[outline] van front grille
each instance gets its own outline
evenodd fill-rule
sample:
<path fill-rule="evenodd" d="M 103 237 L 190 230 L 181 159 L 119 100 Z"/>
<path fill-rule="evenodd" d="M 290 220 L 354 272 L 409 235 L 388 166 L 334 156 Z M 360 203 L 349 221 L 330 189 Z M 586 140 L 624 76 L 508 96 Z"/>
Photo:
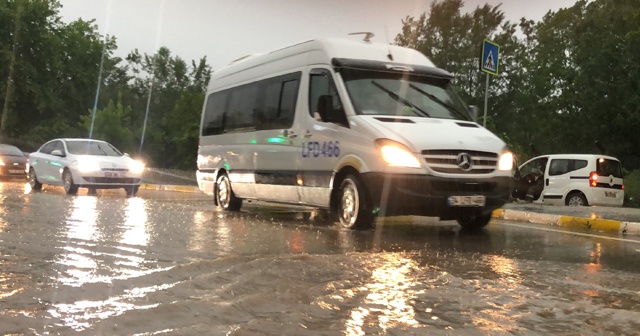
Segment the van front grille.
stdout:
<path fill-rule="evenodd" d="M 460 150 L 423 150 L 422 154 L 426 161 L 428 167 L 437 172 L 451 174 L 488 174 L 493 172 L 496 170 L 498 161 L 498 154 L 489 152 Z M 468 154 L 471 158 L 471 167 L 467 170 L 460 167 L 458 157 L 464 153 Z"/>

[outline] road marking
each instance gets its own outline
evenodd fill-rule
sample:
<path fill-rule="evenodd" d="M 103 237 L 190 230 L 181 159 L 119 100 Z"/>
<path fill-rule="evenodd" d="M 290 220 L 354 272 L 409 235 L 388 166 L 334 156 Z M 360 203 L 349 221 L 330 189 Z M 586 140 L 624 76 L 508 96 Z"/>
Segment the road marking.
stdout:
<path fill-rule="evenodd" d="M 593 234 L 583 233 L 570 231 L 553 229 L 537 227 L 538 226 L 532 226 L 517 224 L 508 223 L 504 223 L 496 222 L 503 225 L 504 225 L 530 229 L 534 229 L 544 231 L 562 233 L 570 234 L 574 235 L 594 238 L 598 238 L 616 241 L 635 243 L 640 244 L 640 240 L 634 240 L 622 238 L 611 237 Z"/>

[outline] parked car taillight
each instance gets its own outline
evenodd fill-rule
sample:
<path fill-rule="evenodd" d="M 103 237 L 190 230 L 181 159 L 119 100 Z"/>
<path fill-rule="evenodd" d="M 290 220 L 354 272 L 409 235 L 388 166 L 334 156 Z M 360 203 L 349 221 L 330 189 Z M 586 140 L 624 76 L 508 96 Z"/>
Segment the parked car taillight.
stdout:
<path fill-rule="evenodd" d="M 589 179 L 589 183 L 591 187 L 596 187 L 597 185 L 597 183 L 598 175 L 596 171 L 592 171 L 590 174 Z"/>

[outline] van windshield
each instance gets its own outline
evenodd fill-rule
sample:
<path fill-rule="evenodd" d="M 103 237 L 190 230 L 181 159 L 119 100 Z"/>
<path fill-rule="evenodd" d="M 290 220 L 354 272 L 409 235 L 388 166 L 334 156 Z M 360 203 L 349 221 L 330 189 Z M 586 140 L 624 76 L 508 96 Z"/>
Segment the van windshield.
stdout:
<path fill-rule="evenodd" d="M 409 75 L 403 73 L 350 69 L 346 69 L 341 72 L 351 100 L 357 114 L 370 115 L 412 116 L 471 121 L 471 117 L 467 109 L 450 84 L 450 80 L 425 76 Z"/>

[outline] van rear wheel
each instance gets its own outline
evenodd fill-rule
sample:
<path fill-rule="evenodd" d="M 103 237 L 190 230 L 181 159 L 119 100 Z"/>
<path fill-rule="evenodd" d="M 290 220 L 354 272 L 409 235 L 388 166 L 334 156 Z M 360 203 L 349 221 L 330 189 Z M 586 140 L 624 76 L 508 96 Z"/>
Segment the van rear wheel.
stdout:
<path fill-rule="evenodd" d="M 572 193 L 571 193 L 567 196 L 565 204 L 568 206 L 588 206 L 588 203 L 586 197 L 580 192 L 574 192 Z"/>
<path fill-rule="evenodd" d="M 353 229 L 366 229 L 372 226 L 374 218 L 370 203 L 367 198 L 364 186 L 358 177 L 354 175 L 347 175 L 340 185 L 338 202 L 336 211 L 341 225 L 346 228 Z"/>
<path fill-rule="evenodd" d="M 231 183 L 226 173 L 224 173 L 218 177 L 216 184 L 216 201 L 219 207 L 226 211 L 238 211 L 241 207 L 242 203 L 242 199 L 236 197 L 232 190 Z"/>

